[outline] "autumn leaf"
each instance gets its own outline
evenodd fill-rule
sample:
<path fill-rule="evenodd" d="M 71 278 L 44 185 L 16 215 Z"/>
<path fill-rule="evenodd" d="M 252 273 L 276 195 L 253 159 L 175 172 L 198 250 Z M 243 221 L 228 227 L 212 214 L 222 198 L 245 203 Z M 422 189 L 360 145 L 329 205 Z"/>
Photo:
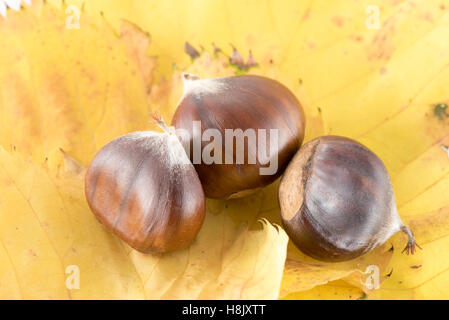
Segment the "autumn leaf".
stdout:
<path fill-rule="evenodd" d="M 391 246 L 385 245 L 375 250 L 371 253 L 351 261 L 339 263 L 327 263 L 310 258 L 298 250 L 291 242 L 288 248 L 288 257 L 286 261 L 280 297 L 284 296 L 292 292 L 307 290 L 330 281 L 344 278 L 367 292 L 372 291 L 366 284 L 367 277 L 366 272 L 369 265 L 377 265 L 381 274 L 380 282 L 384 280 L 387 273 L 387 268 L 392 256 Z M 154 110 L 165 110 L 168 119 L 176 108 L 177 101 L 182 95 L 183 85 L 181 80 L 183 72 L 193 73 L 204 77 L 232 75 L 236 72 L 224 55 L 215 56 L 211 53 L 205 52 L 186 69 L 174 72 L 171 81 L 162 81 L 154 85 L 150 98 L 150 103 Z M 253 224 L 262 217 L 281 225 L 280 212 L 277 196 L 279 181 L 278 181 L 260 191 L 255 197 L 262 197 L 264 202 L 260 205 L 261 211 L 252 211 L 257 215 L 251 215 L 251 207 L 247 207 L 247 199 L 228 202 L 228 206 L 238 208 L 245 212 L 249 222 Z M 239 221 L 241 214 L 233 215 L 231 211 L 229 214 L 235 221 Z M 250 73 L 265 75 L 262 70 L 251 70 Z M 322 129 L 318 118 L 316 130 Z M 167 105 L 174 107 L 162 109 Z"/>
<path fill-rule="evenodd" d="M 367 264 L 339 266 L 333 265 L 314 270 L 302 263 L 307 257 L 292 258 L 295 249 L 290 246 L 281 293 L 300 291 L 340 278 L 365 290 L 366 298 L 446 298 L 448 261 L 444 256 L 446 235 L 444 227 L 447 222 L 445 213 L 449 204 L 447 199 L 449 162 L 448 155 L 449 118 L 446 80 L 449 75 L 449 45 L 443 41 L 448 35 L 449 16 L 447 10 L 449 1 L 365 1 L 327 4 L 324 0 L 307 2 L 258 3 L 257 9 L 247 2 L 229 1 L 225 4 L 207 5 L 202 1 L 195 2 L 200 10 L 195 12 L 196 18 L 191 20 L 188 9 L 180 12 L 185 40 L 209 49 L 189 67 L 180 45 L 174 46 L 180 37 L 164 38 L 173 62 L 180 65 L 187 65 L 185 69 L 207 78 L 214 69 L 215 76 L 228 74 L 232 68 L 219 68 L 227 59 L 220 55 L 215 67 L 207 66 L 213 58 L 211 41 L 220 47 L 227 57 L 232 52 L 227 43 L 233 43 L 243 55 L 251 49 L 260 66 L 248 72 L 274 77 L 290 87 L 303 104 L 307 116 L 306 141 L 323 134 L 334 134 L 348 136 L 360 141 L 376 152 L 385 163 L 391 174 L 400 215 L 405 222 L 410 224 L 423 248 L 413 258 L 400 253 L 405 243 L 405 236 L 398 234 L 377 251 L 379 255 L 369 263 L 380 266 L 381 280 L 386 279 L 380 290 L 368 291 L 362 275 Z M 122 15 L 111 15 L 112 21 L 119 16 L 139 20 L 156 40 L 161 36 L 155 26 L 159 23 L 171 24 L 167 15 L 156 23 L 144 18 L 169 9 L 170 3 L 135 15 L 131 8 Z M 379 29 L 367 27 L 367 9 L 373 6 L 379 10 Z M 209 19 L 222 22 L 220 28 L 205 28 L 198 25 L 208 23 Z M 173 74 L 173 95 L 177 97 L 180 91 L 176 70 Z M 321 285 L 316 292 L 325 297 L 326 286 Z M 333 295 L 340 286 L 330 284 L 328 288 Z M 243 19 L 240 14 L 251 12 L 252 19 Z M 390 265 L 383 257 L 394 252 Z M 90 10 L 97 10 L 101 3 L 90 5 Z M 275 213 L 267 218 L 271 221 L 278 221 Z M 299 276 L 310 271 L 314 276 Z M 177 98 L 170 98 L 171 105 Z"/>
<path fill-rule="evenodd" d="M 189 248 L 169 254 L 151 255 L 139 253 L 122 242 L 98 222 L 88 208 L 84 195 L 84 168 L 80 165 L 74 167 L 73 160 L 62 154 L 51 161 L 62 161 L 57 173 L 53 173 L 48 167 L 37 165 L 15 153 L 11 154 L 0 148 L 0 215 L 2 222 L 0 229 L 0 298 L 5 299 L 157 299 L 161 298 L 168 299 L 275 299 L 278 295 L 288 239 L 284 231 L 263 220 L 261 228 L 249 231 L 247 225 L 237 225 L 230 219 L 226 206 L 209 206 L 204 224 L 196 239 Z M 80 286 L 71 291 L 66 285 L 71 265 L 79 270 Z"/>
<path fill-rule="evenodd" d="M 84 164 L 88 163 L 96 149 L 120 134 L 149 126 L 145 122 L 147 110 L 159 110 L 169 120 L 183 91 L 179 76 L 180 71 L 191 71 L 203 77 L 227 75 L 243 72 L 265 75 L 277 79 L 289 87 L 302 102 L 307 117 L 306 140 L 325 134 L 345 135 L 360 141 L 379 155 L 391 174 L 399 211 L 404 222 L 410 225 L 423 249 L 414 256 L 400 254 L 407 239 L 399 233 L 383 246 L 358 260 L 340 264 L 325 264 L 311 259 L 289 245 L 280 295 L 289 298 L 327 298 L 335 297 L 358 299 L 406 298 L 447 298 L 449 260 L 446 251 L 449 200 L 447 200 L 449 161 L 447 150 L 449 143 L 448 96 L 445 83 L 449 75 L 449 46 L 447 42 L 449 19 L 447 0 L 406 1 L 336 1 L 331 4 L 325 0 L 299 1 L 237 1 L 213 2 L 205 0 L 171 1 L 65 0 L 66 4 L 85 5 L 80 21 L 83 27 L 76 31 L 63 29 L 66 16 L 49 9 L 36 18 L 36 6 L 19 14 L 8 12 L 8 19 L 0 22 L 0 39 L 14 49 L 0 51 L 0 62 L 11 67 L 0 69 L 0 80 L 6 84 L 0 91 L 1 123 L 0 142 L 9 152 L 15 148 L 23 155 L 31 154 L 35 162 L 40 163 L 47 157 L 50 172 L 56 172 L 61 165 L 58 160 L 60 147 Z M 224 207 L 234 224 L 247 220 L 251 231 L 262 216 L 272 223 L 279 223 L 275 183 L 261 192 L 245 199 L 224 202 L 208 201 L 209 210 Z M 246 62 L 250 51 L 258 66 L 245 71 L 229 64 L 232 48 L 233 44 Z M 366 268 L 370 265 L 379 266 L 382 285 L 377 291 L 366 287 Z M 98 81 L 93 81 L 72 63 L 80 56 L 86 71 L 93 70 Z M 379 28 L 366 26 L 374 6 L 379 12 Z M 105 18 L 122 38 L 115 37 L 104 21 L 90 20 L 102 11 Z M 184 50 L 186 41 L 202 54 L 193 60 Z M 151 46 L 137 49 L 135 42 L 145 43 L 146 31 L 151 34 Z M 121 33 L 122 18 L 131 21 L 132 37 L 126 30 Z M 42 33 L 47 35 L 53 51 L 41 45 Z M 157 56 L 158 67 L 149 73 L 147 67 L 155 62 L 146 56 Z M 84 49 L 90 41 L 101 44 L 95 51 Z M 47 71 L 63 70 L 56 80 Z M 108 43 L 113 47 L 114 55 L 107 53 Z M 43 17 L 55 23 L 42 24 Z M 50 0 L 55 4 L 61 6 L 61 0 Z M 68 51 L 66 59 L 61 53 L 63 49 Z M 99 110 L 109 110 L 104 117 Z M 40 91 L 31 83 L 39 83 Z M 65 83 L 66 77 L 74 82 Z"/>
<path fill-rule="evenodd" d="M 419 218 L 410 219 L 410 227 L 414 229 L 417 237 L 420 239 L 423 251 L 416 255 L 405 259 L 396 254 L 392 261 L 393 271 L 391 275 L 381 288 L 373 292 L 369 297 L 373 299 L 379 298 L 386 299 L 447 299 L 447 294 L 446 285 L 449 280 L 449 276 L 447 271 L 449 267 L 449 258 L 446 254 L 446 249 L 449 244 L 448 236 L 449 220 L 449 207 L 446 206 L 434 212 L 426 212 Z M 449 186 L 446 181 L 446 188 Z"/>
<path fill-rule="evenodd" d="M 288 237 L 282 229 L 261 218 L 258 227 L 250 230 L 241 208 L 228 208 L 225 202 L 208 203 L 205 222 L 195 241 L 186 249 L 167 254 L 145 255 L 130 248 L 99 223 L 89 209 L 84 194 L 84 165 L 104 143 L 125 132 L 149 128 L 147 96 L 150 92 L 152 60 L 146 56 L 148 36 L 130 23 L 123 24 L 118 38 L 101 18 L 84 18 L 80 34 L 66 29 L 63 12 L 35 1 L 32 10 L 8 15 L 8 20 L 0 21 L 0 38 L 9 45 L 0 55 L 0 64 L 12 66 L 0 70 L 3 83 L 7 83 L 0 91 L 0 111 L 2 118 L 0 159 L 0 299 L 177 299 L 274 299 L 278 297 L 285 259 Z M 254 216 L 261 207 L 253 205 L 264 200 L 258 197 L 246 199 L 249 215 Z M 244 219 L 236 222 L 231 218 L 237 211 Z"/>
<path fill-rule="evenodd" d="M 350 300 L 364 300 L 368 298 L 368 295 L 361 289 L 351 285 L 346 282 L 342 280 L 335 280 L 337 281 L 332 281 L 325 285 L 321 285 L 317 286 L 312 289 L 304 291 L 295 292 L 287 295 L 282 298 L 285 300 Z"/>
<path fill-rule="evenodd" d="M 0 20 L 0 39 L 3 48 L 0 53 L 1 66 L 8 66 L 0 69 L 0 79 L 2 86 L 0 93 L 1 119 L 0 143 L 8 149 L 15 148 L 24 154 L 31 154 L 36 162 L 43 162 L 48 154 L 56 149 L 62 148 L 85 165 L 89 163 L 98 148 L 118 136 L 133 131 L 148 127 L 148 110 L 147 95 L 152 81 L 151 76 L 155 61 L 145 55 L 150 40 L 139 30 L 128 23 L 123 23 L 119 39 L 103 19 L 83 19 L 83 28 L 77 29 L 66 28 L 66 16 L 59 10 L 46 6 L 44 10 L 39 10 L 39 1 L 33 1 L 33 10 L 24 9 L 19 13 L 11 12 L 6 19 Z"/>

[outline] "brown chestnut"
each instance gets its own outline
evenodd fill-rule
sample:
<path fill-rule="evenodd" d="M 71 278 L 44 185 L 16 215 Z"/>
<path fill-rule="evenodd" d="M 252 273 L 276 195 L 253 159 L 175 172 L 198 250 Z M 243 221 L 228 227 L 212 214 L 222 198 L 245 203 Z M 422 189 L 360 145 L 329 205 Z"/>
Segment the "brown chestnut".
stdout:
<path fill-rule="evenodd" d="M 183 77 L 184 85 L 184 94 L 178 105 L 171 124 L 178 130 L 183 130 L 185 134 L 180 137 L 197 171 L 207 198 L 226 198 L 242 196 L 271 183 L 281 175 L 303 141 L 305 125 L 304 115 L 300 103 L 291 91 L 279 82 L 262 76 L 246 75 L 206 79 L 201 79 L 194 75 L 184 73 Z M 209 160 L 204 158 L 209 155 Z"/>
<path fill-rule="evenodd" d="M 309 256 L 320 260 L 333 262 L 353 259 L 379 246 L 398 231 L 402 231 L 408 235 L 408 242 L 404 251 L 414 253 L 417 245 L 410 229 L 402 223 L 397 211 L 393 190 L 389 175 L 382 161 L 371 151 L 360 143 L 348 138 L 336 136 L 323 136 L 306 143 L 294 157 L 286 170 L 279 187 L 279 199 L 283 224 L 289 237 L 298 248 Z"/>
<path fill-rule="evenodd" d="M 99 221 L 132 247 L 141 252 L 162 253 L 184 248 L 191 243 L 201 228 L 205 215 L 205 198 L 199 178 L 184 149 L 174 132 L 173 128 L 168 128 L 161 122 L 167 132 L 161 133 L 150 131 L 135 132 L 120 137 L 107 144 L 96 154 L 87 171 L 85 179 L 85 193 L 89 206 Z"/>

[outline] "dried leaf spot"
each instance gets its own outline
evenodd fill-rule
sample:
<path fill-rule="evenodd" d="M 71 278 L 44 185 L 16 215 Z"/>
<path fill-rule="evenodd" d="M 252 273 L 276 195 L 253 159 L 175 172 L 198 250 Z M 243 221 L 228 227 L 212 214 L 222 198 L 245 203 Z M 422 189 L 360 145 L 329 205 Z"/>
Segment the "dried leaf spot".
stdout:
<path fill-rule="evenodd" d="M 200 55 L 199 51 L 188 42 L 185 42 L 184 49 L 186 53 L 190 56 L 192 60 L 198 58 Z"/>
<path fill-rule="evenodd" d="M 342 27 L 344 24 L 344 19 L 342 17 L 338 16 L 334 16 L 332 19 L 332 23 L 336 26 L 338 27 Z"/>
<path fill-rule="evenodd" d="M 244 58 L 243 57 L 235 47 L 231 44 L 233 51 L 229 59 L 229 61 L 230 65 L 236 67 L 240 73 L 242 73 L 246 72 L 253 67 L 257 67 L 259 65 L 253 55 L 251 50 L 250 49 L 249 54 L 246 62 L 244 62 Z"/>
<path fill-rule="evenodd" d="M 434 106 L 433 114 L 440 120 L 443 120 L 448 117 L 449 117 L 449 114 L 447 110 L 447 104 L 445 103 L 439 103 Z"/>

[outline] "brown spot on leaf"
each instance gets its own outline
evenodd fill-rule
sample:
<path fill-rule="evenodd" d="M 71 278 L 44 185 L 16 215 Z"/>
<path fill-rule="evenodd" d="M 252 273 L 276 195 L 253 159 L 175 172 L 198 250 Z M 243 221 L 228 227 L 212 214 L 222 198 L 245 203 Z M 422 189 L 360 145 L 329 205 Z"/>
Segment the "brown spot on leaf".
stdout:
<path fill-rule="evenodd" d="M 359 298 L 357 299 L 360 300 L 365 300 L 367 297 L 366 293 L 363 292 Z"/>
<path fill-rule="evenodd" d="M 434 20 L 432 14 L 428 12 L 424 13 L 422 17 L 423 19 L 424 20 L 429 22 L 433 22 Z"/>
<path fill-rule="evenodd" d="M 368 49 L 368 59 L 373 60 L 389 60 L 395 48 L 393 38 L 396 28 L 396 21 L 393 16 L 383 23 L 381 28 L 378 32 L 374 37 Z"/>
<path fill-rule="evenodd" d="M 440 120 L 444 120 L 445 118 L 449 117 L 449 114 L 447 110 L 447 104 L 445 103 L 439 103 L 434 106 L 433 115 L 436 117 Z"/>
<path fill-rule="evenodd" d="M 31 256 L 36 257 L 37 257 L 37 254 L 31 249 L 29 249 L 28 252 Z"/>
<path fill-rule="evenodd" d="M 2 182 L 2 183 L 5 187 L 9 186 L 13 184 L 13 180 L 12 180 L 9 178 L 5 178 Z"/>
<path fill-rule="evenodd" d="M 316 48 L 316 44 L 314 42 L 310 41 L 307 43 L 308 48 L 311 49 L 315 49 Z"/>
<path fill-rule="evenodd" d="M 342 17 L 338 16 L 334 16 L 332 19 L 333 24 L 337 26 L 338 27 L 342 27 L 344 24 L 344 19 Z"/>
<path fill-rule="evenodd" d="M 304 14 L 302 18 L 303 21 L 308 19 L 310 16 L 310 9 L 307 9 Z"/>
<path fill-rule="evenodd" d="M 187 54 L 193 59 L 198 58 L 200 55 L 199 51 L 195 48 L 188 42 L 185 42 L 185 44 L 184 49 Z"/>

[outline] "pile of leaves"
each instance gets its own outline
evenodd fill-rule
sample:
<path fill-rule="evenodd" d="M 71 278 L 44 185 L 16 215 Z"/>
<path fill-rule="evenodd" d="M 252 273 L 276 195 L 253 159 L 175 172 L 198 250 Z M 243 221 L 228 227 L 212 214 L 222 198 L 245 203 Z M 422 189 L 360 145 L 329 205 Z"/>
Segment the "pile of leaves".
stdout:
<path fill-rule="evenodd" d="M 17 12 L 8 10 L 6 19 L 0 17 L 0 199 L 0 298 L 51 299 L 129 298 L 200 299 L 353 298 L 448 298 L 449 270 L 449 200 L 445 195 L 449 188 L 449 120 L 446 111 L 449 95 L 445 81 L 449 75 L 449 46 L 447 42 L 449 17 L 447 1 L 381 1 L 379 30 L 367 28 L 365 8 L 374 1 L 343 2 L 329 5 L 327 1 L 254 2 L 193 0 L 187 1 L 48 1 L 34 0 Z M 149 113 L 156 110 L 169 122 L 183 91 L 180 74 L 185 71 L 208 77 L 247 73 L 263 75 L 279 80 L 290 88 L 303 104 L 307 118 L 306 141 L 325 134 L 345 135 L 359 140 L 378 154 L 391 174 L 401 218 L 410 226 L 423 250 L 411 257 L 400 253 L 407 240 L 400 233 L 364 257 L 341 263 L 323 263 L 307 257 L 294 247 L 281 227 L 276 193 L 278 182 L 247 198 L 224 201 L 208 199 L 206 220 L 195 242 L 187 249 L 169 254 L 144 255 L 130 248 L 98 223 L 88 208 L 84 195 L 83 179 L 86 166 L 101 146 L 120 135 L 138 130 L 158 130 L 149 122 Z M 376 289 L 367 271 L 377 266 L 380 288 Z"/>

